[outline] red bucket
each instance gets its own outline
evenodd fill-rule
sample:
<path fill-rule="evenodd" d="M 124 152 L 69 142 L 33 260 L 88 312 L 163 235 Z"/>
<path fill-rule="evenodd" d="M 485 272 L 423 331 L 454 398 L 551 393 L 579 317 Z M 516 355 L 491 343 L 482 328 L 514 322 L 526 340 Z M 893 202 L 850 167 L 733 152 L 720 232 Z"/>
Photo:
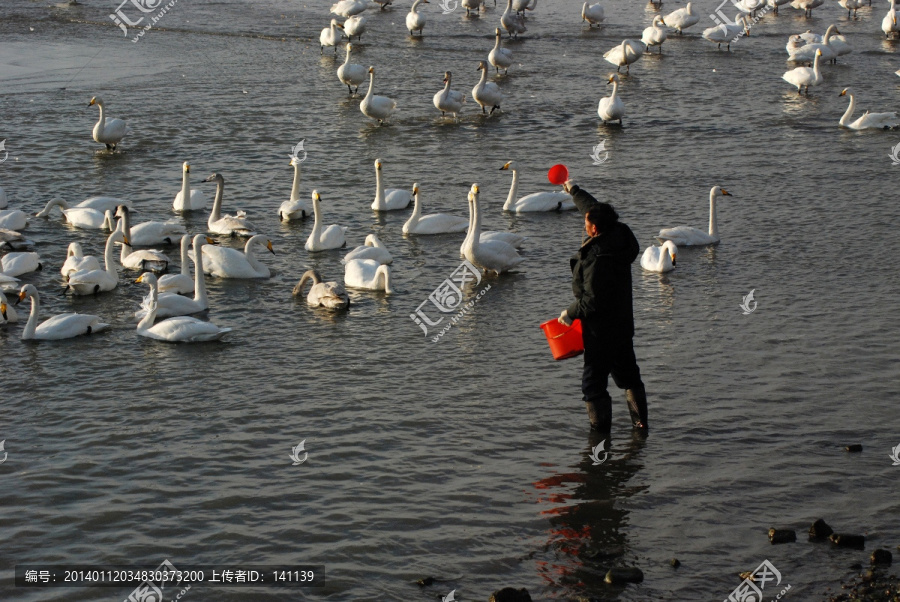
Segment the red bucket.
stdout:
<path fill-rule="evenodd" d="M 580 320 L 574 320 L 571 326 L 566 326 L 558 321 L 558 319 L 553 319 L 540 325 L 547 339 L 555 360 L 561 360 L 575 357 L 584 353 L 584 348 L 582 334 L 582 326 Z"/>

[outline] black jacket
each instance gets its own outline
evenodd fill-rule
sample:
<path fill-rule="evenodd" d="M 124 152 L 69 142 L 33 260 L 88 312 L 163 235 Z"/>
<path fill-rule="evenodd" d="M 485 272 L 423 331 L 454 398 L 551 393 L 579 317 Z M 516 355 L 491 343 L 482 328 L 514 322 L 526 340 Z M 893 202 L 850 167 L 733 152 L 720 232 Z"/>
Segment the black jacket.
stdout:
<path fill-rule="evenodd" d="M 626 337 L 633 337 L 634 329 L 632 298 L 631 264 L 635 261 L 640 250 L 638 242 L 628 226 L 620 222 L 614 229 L 589 239 L 570 260 L 573 277 L 573 291 L 576 299 L 566 311 L 571 319 L 581 319 L 585 336 L 604 339 Z M 584 213 L 598 201 L 589 194 L 573 186 L 572 193 L 579 210 Z"/>

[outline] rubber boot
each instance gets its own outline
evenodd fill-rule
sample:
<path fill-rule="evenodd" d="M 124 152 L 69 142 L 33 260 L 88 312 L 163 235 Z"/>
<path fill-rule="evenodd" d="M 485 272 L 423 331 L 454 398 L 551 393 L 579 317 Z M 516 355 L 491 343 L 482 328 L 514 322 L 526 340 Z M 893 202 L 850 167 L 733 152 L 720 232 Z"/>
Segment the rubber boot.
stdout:
<path fill-rule="evenodd" d="M 611 430 L 611 400 L 608 396 L 606 399 L 598 399 L 585 402 L 591 426 L 591 430 L 606 433 Z"/>
<path fill-rule="evenodd" d="M 646 433 L 648 430 L 648 410 L 646 394 L 643 384 L 637 387 L 625 390 L 625 394 L 634 428 Z"/>

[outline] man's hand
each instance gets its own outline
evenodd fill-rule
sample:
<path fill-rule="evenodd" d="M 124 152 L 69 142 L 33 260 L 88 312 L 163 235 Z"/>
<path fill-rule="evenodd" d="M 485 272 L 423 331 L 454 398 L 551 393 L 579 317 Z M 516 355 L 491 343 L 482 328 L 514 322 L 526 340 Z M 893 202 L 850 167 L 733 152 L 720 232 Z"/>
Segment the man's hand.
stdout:
<path fill-rule="evenodd" d="M 575 183 L 571 180 L 567 180 L 563 185 L 564 190 L 568 193 L 571 193 L 571 189 L 575 186 Z"/>
<path fill-rule="evenodd" d="M 567 310 L 563 310 L 559 318 L 558 317 L 558 322 L 566 326 L 572 326 L 573 321 L 568 315 Z"/>

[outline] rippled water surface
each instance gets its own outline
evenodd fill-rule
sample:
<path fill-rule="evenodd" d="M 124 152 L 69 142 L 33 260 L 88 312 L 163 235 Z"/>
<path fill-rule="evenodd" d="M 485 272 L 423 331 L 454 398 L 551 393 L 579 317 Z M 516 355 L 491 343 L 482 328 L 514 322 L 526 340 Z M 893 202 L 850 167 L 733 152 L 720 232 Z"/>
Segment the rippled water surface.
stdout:
<path fill-rule="evenodd" d="M 100 315 L 113 326 L 106 333 L 53 343 L 23 343 L 20 324 L 1 327 L 3 414 L 0 598 L 14 600 L 122 600 L 131 588 L 16 590 L 11 573 L 15 564 L 313 564 L 320 588 L 297 590 L 194 587 L 184 600 L 436 600 L 454 588 L 459 600 L 484 600 L 500 586 L 527 587 L 535 600 L 568 600 L 582 596 L 626 600 L 724 599 L 765 558 L 779 568 L 793 600 L 821 599 L 876 548 L 900 544 L 896 478 L 888 453 L 900 440 L 897 394 L 897 173 L 888 156 L 900 133 L 841 131 L 842 88 L 852 85 L 863 110 L 897 109 L 897 46 L 879 34 L 887 4 L 878 0 L 852 20 L 833 2 L 808 19 L 790 8 L 766 17 L 728 53 L 699 38 L 714 3 L 697 1 L 702 23 L 635 64 L 619 89 L 628 111 L 622 127 L 600 125 L 595 111 L 610 69 L 601 54 L 628 36 L 636 39 L 657 13 L 642 2 L 605 2 L 607 25 L 584 29 L 576 0 L 541 0 L 520 40 L 506 42 L 516 62 L 498 82 L 507 97 L 500 112 L 484 119 L 470 97 L 459 124 L 440 118 L 430 101 L 449 69 L 455 88 L 470 95 L 502 8 L 471 18 L 427 4 L 425 37 L 412 40 L 404 28 L 406 0 L 383 12 L 372 10 L 355 61 L 376 67 L 375 91 L 398 100 L 399 111 L 381 128 L 363 116 L 334 73 L 344 53 L 315 52 L 331 2 L 181 0 L 135 44 L 108 18 L 116 2 L 84 0 L 77 6 L 15 0 L 0 5 L 0 135 L 9 154 L 0 171 L 11 205 L 33 214 L 54 196 L 74 202 L 99 193 L 134 200 L 137 220 L 182 219 L 191 233 L 204 231 L 206 214 L 176 216 L 170 208 L 186 160 L 196 183 L 215 170 L 225 176 L 225 210 L 245 209 L 276 250 L 263 258 L 274 276 L 258 281 L 208 279 L 212 321 L 234 329 L 220 344 L 171 345 L 137 337 L 131 315 L 147 289 L 125 271 L 118 289 L 95 298 L 62 297 L 59 269 L 69 242 L 78 239 L 89 253 L 102 253 L 102 232 L 70 229 L 59 216 L 32 219 L 27 230 L 47 269 L 22 278 L 40 289 L 44 316 L 74 310 Z M 497 169 L 513 158 L 519 164 L 521 194 L 548 189 L 546 168 L 562 161 L 585 188 L 613 204 L 645 247 L 662 226 L 707 225 L 709 188 L 721 184 L 734 195 L 719 202 L 719 246 L 679 249 L 677 269 L 664 277 L 634 267 L 636 350 L 649 394 L 652 431 L 646 442 L 632 441 L 622 394 L 616 390 L 611 456 L 595 467 L 579 385 L 581 359 L 554 363 L 539 327 L 571 301 L 568 259 L 580 244 L 581 222 L 576 214 L 503 214 L 510 175 Z M 466 290 L 467 300 L 491 284 L 472 309 L 435 344 L 409 316 L 458 265 L 459 235 L 404 237 L 400 229 L 410 210 L 377 215 L 370 210 L 378 156 L 389 188 L 419 184 L 426 210 L 466 215 L 466 190 L 479 182 L 487 227 L 526 234 L 520 268 Z M 291 189 L 290 150 L 305 138 L 302 194 L 319 189 L 327 222 L 345 225 L 351 247 L 375 231 L 394 255 L 395 294 L 355 292 L 346 315 L 312 310 L 290 292 L 307 267 L 339 280 L 342 250 L 308 254 L 303 247 L 312 223 L 280 223 L 275 212 Z M 855 51 L 824 68 L 825 82 L 803 99 L 783 80 L 788 34 L 821 31 L 834 21 Z M 87 101 L 98 93 L 131 130 L 116 154 L 101 150 L 89 137 L 98 112 Z M 867 534 L 866 552 L 806 542 L 806 527 L 821 516 L 839 531 Z M 602 583 L 610 566 L 640 566 L 644 583 L 617 589 Z M 765 534 L 771 526 L 798 529 L 798 543 L 771 547 Z M 304 439 L 309 460 L 292 467 L 290 449 Z M 738 304 L 752 288 L 759 308 L 744 316 Z M 594 166 L 589 153 L 604 140 L 610 160 Z M 863 443 L 862 455 L 842 451 L 850 443 Z M 414 583 L 427 575 L 439 580 L 425 589 Z"/>

